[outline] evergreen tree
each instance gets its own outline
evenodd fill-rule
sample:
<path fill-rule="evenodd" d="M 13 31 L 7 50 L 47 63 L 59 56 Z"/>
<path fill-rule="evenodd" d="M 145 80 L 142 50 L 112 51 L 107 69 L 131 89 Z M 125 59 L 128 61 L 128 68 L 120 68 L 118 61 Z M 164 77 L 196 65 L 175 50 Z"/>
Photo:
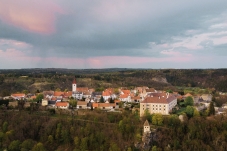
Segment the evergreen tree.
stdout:
<path fill-rule="evenodd" d="M 215 115 L 215 110 L 213 102 L 211 102 L 209 106 L 208 115 L 210 116 L 211 115 Z"/>
<path fill-rule="evenodd" d="M 100 101 L 100 103 L 104 103 L 104 99 L 103 96 L 101 96 Z"/>

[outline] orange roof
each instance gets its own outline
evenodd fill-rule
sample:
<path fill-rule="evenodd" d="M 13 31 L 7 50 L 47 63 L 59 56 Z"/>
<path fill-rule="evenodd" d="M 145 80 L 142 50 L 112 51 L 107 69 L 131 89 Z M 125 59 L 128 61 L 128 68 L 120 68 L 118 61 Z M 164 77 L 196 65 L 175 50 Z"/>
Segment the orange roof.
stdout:
<path fill-rule="evenodd" d="M 128 94 L 122 94 L 122 96 L 121 94 L 119 98 L 126 98 L 130 95 Z"/>
<path fill-rule="evenodd" d="M 64 95 L 68 97 L 71 96 L 72 96 L 72 91 L 67 91 L 69 92 L 64 92 Z"/>
<path fill-rule="evenodd" d="M 23 93 L 18 93 L 16 94 L 11 94 L 11 96 L 16 97 L 24 97 L 26 95 Z"/>
<path fill-rule="evenodd" d="M 184 94 L 184 97 L 193 96 L 189 93 L 188 92 L 185 96 Z"/>
<path fill-rule="evenodd" d="M 120 90 L 125 94 L 130 94 L 130 90 Z"/>
<path fill-rule="evenodd" d="M 92 103 L 93 108 L 94 107 L 98 107 L 98 103 Z"/>
<path fill-rule="evenodd" d="M 53 97 L 52 96 L 51 101 L 56 101 L 58 99 L 55 97 Z"/>
<path fill-rule="evenodd" d="M 110 107 L 115 106 L 115 103 L 93 103 L 93 105 L 92 103 L 93 107 Z"/>
<path fill-rule="evenodd" d="M 103 91 L 102 96 L 110 96 L 112 94 L 108 91 Z"/>
<path fill-rule="evenodd" d="M 63 96 L 64 94 L 64 92 L 59 92 L 55 91 L 54 94 L 54 96 Z"/>
<path fill-rule="evenodd" d="M 36 99 L 36 96 L 31 96 L 31 99 Z"/>
<path fill-rule="evenodd" d="M 119 100 L 114 100 L 115 103 L 122 102 Z"/>
<path fill-rule="evenodd" d="M 54 105 L 59 106 L 68 106 L 68 102 L 58 102 Z"/>

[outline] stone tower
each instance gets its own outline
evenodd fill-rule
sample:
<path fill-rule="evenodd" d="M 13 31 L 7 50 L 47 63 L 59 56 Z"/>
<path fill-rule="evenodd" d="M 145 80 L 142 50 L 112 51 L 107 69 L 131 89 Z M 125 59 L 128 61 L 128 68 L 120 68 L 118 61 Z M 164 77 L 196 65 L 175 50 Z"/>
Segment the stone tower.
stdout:
<path fill-rule="evenodd" d="M 144 133 L 146 133 L 149 132 L 147 133 L 152 132 L 150 130 L 150 126 L 148 120 L 146 120 L 144 124 Z"/>

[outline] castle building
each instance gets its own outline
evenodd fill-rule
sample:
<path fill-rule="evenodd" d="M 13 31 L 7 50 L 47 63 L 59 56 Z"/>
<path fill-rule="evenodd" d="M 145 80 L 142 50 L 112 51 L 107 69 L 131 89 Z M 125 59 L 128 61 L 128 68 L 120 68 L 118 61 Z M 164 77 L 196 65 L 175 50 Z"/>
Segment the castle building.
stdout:
<path fill-rule="evenodd" d="M 147 97 L 141 102 L 140 103 L 140 116 L 143 116 L 146 110 L 151 114 L 156 113 L 161 113 L 163 115 L 168 115 L 177 104 L 177 98 L 175 96 L 168 93 L 154 93 Z"/>

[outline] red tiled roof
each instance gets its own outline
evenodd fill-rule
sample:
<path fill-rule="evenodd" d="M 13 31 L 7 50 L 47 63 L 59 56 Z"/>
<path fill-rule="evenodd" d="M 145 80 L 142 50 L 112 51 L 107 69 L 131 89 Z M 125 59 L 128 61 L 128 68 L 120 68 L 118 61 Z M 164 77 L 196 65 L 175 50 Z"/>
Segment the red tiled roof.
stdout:
<path fill-rule="evenodd" d="M 26 95 L 23 93 L 18 93 L 16 94 L 11 94 L 11 96 L 16 97 L 24 97 Z"/>
<path fill-rule="evenodd" d="M 64 96 L 64 92 L 60 92 L 56 91 L 54 92 L 54 96 Z"/>
<path fill-rule="evenodd" d="M 64 92 L 64 95 L 68 97 L 71 96 L 72 96 L 72 91 L 67 91 L 69 92 Z"/>
<path fill-rule="evenodd" d="M 36 99 L 36 96 L 31 96 L 31 99 Z"/>
<path fill-rule="evenodd" d="M 167 104 L 171 102 L 175 99 L 176 99 L 176 97 L 172 95 L 167 98 L 167 95 L 163 96 L 153 97 L 148 97 L 143 101 L 140 103 L 160 103 Z"/>
<path fill-rule="evenodd" d="M 102 96 L 110 96 L 112 94 L 108 91 L 103 91 Z"/>
<path fill-rule="evenodd" d="M 119 98 L 126 98 L 130 95 L 128 94 L 122 94 L 122 96 L 121 94 Z"/>
<path fill-rule="evenodd" d="M 68 102 L 58 102 L 54 105 L 59 106 L 68 106 Z"/>
<path fill-rule="evenodd" d="M 130 94 L 130 90 L 120 90 L 125 94 Z"/>

